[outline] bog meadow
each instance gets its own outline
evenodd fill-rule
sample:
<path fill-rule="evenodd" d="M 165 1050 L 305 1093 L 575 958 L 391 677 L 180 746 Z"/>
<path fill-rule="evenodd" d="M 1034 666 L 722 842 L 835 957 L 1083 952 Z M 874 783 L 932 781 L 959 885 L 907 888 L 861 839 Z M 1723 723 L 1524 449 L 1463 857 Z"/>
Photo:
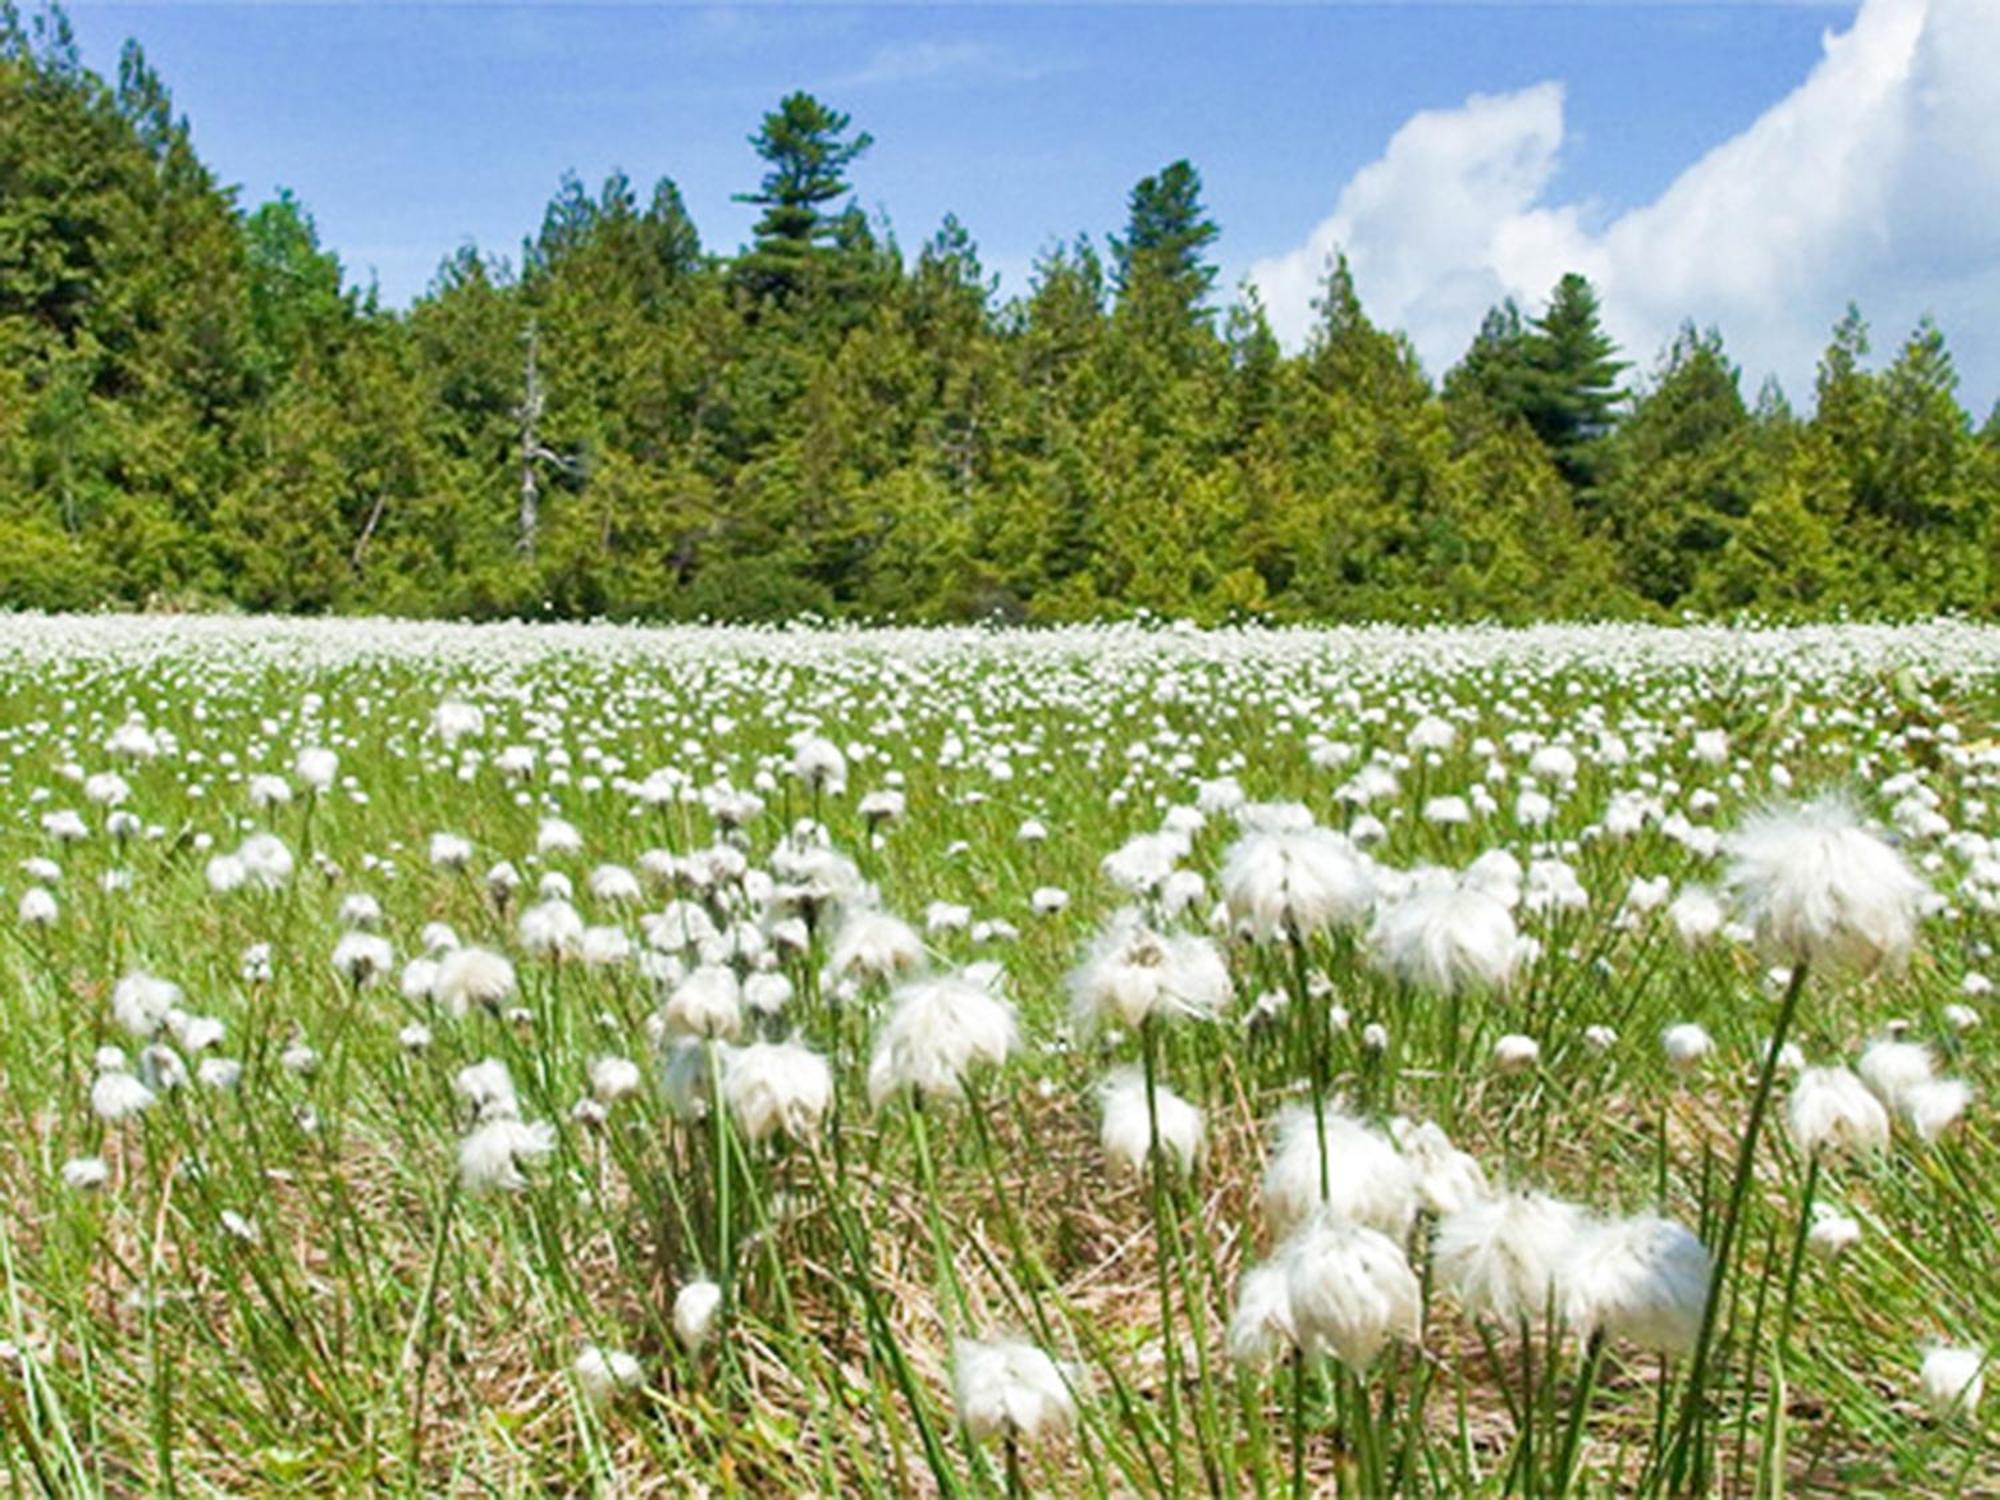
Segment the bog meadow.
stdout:
<path fill-rule="evenodd" d="M 1990 1065 L 1997 635 L 1979 626 L 1220 632 L 1112 626 L 1041 632 L 636 629 L 16 616 L 0 654 L 7 1025 L 0 1034 L 5 1466 L 16 1491 L 63 1493 L 1229 1494 L 1977 1493 L 2000 1481 L 1980 1399 L 1997 1318 Z"/>

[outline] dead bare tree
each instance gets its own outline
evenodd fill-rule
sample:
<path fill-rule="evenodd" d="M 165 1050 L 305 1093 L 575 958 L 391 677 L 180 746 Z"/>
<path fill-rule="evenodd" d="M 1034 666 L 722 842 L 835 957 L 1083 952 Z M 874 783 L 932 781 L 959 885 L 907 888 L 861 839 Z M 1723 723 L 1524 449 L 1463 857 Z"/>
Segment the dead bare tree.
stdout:
<path fill-rule="evenodd" d="M 533 557 L 539 525 L 540 466 L 545 464 L 570 475 L 581 471 L 579 459 L 558 453 L 543 442 L 539 433 L 545 402 L 538 369 L 539 336 L 537 324 L 531 319 L 522 335 L 525 348 L 523 399 L 514 412 L 520 424 L 519 461 L 521 465 L 516 549 L 524 556 Z"/>

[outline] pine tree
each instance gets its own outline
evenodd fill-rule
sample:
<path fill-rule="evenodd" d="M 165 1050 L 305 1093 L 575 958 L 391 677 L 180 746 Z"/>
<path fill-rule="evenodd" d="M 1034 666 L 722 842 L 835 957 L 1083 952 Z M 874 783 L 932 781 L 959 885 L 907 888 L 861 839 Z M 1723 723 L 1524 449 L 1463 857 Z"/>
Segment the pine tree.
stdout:
<path fill-rule="evenodd" d="M 1524 348 L 1528 377 L 1523 415 L 1554 456 L 1558 466 L 1575 489 L 1586 490 L 1597 478 L 1599 441 L 1608 434 L 1625 393 L 1617 381 L 1626 364 L 1614 358 L 1616 346 L 1601 327 L 1598 298 L 1587 279 L 1575 272 L 1562 276 L 1544 313 L 1532 323 Z"/>
<path fill-rule="evenodd" d="M 737 195 L 735 199 L 764 209 L 753 230 L 754 244 L 736 263 L 738 281 L 757 296 L 784 299 L 806 287 L 820 258 L 844 234 L 851 238 L 854 226 L 842 215 L 827 215 L 825 206 L 850 191 L 844 173 L 874 142 L 866 131 L 844 140 L 851 122 L 847 114 L 833 110 L 803 90 L 786 96 L 775 111 L 768 113 L 750 143 L 769 168 L 757 192 Z"/>
<path fill-rule="evenodd" d="M 1149 284 L 1159 292 L 1164 303 L 1192 316 L 1211 291 L 1218 271 L 1203 258 L 1220 233 L 1201 201 L 1201 179 L 1195 168 L 1183 158 L 1168 165 L 1158 175 L 1142 178 L 1129 195 L 1126 233 L 1112 239 L 1114 286 L 1125 297 Z"/>

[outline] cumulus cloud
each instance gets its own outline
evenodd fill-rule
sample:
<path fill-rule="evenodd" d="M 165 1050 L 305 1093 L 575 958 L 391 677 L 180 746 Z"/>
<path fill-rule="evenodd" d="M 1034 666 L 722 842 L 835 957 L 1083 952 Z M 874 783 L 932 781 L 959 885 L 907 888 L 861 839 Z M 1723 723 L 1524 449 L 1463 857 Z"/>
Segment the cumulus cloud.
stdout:
<path fill-rule="evenodd" d="M 1381 157 L 1353 176 L 1304 245 L 1250 270 L 1281 337 L 1297 343 L 1311 326 L 1311 301 L 1331 253 L 1345 249 L 1364 300 L 1377 320 L 1406 328 L 1434 373 L 1459 359 L 1486 308 L 1510 294 L 1533 310 L 1564 271 L 1581 270 L 1599 286 L 1609 329 L 1644 366 L 1686 317 L 1719 325 L 1752 384 L 1774 372 L 1796 397 L 1805 394 L 1829 330 L 1849 300 L 1859 301 L 1886 347 L 1929 311 L 1944 325 L 1975 403 L 2000 389 L 2000 66 L 2000 5 L 1993 0 L 1865 0 L 1849 28 L 1826 35 L 1822 57 L 1800 85 L 1742 132 L 1691 164 L 1655 201 L 1607 216 L 1588 203 L 1550 201 L 1566 131 L 1562 85 L 1553 82 L 1414 116 L 1393 135 Z"/>

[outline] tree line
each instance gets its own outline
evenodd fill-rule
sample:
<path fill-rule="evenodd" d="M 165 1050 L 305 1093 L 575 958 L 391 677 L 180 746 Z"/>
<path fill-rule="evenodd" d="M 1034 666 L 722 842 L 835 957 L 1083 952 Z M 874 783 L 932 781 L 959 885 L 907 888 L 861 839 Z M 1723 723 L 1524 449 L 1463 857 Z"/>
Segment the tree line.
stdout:
<path fill-rule="evenodd" d="M 1404 336 L 1370 321 L 1343 260 L 1329 264 L 1310 338 L 1283 351 L 1250 287 L 1221 298 L 1199 173 L 1179 160 L 1132 187 L 1122 233 L 1051 244 L 1023 295 L 1005 300 L 955 217 L 912 251 L 855 206 L 849 183 L 872 142 L 844 115 L 803 92 L 782 99 L 749 142 L 764 174 L 742 197 L 760 209 L 749 244 L 732 255 L 705 248 L 674 184 L 565 178 L 515 259 L 460 248 L 407 311 L 353 285 L 291 194 L 245 209 L 202 162 L 160 79 L 130 43 L 112 80 L 86 69 L 59 9 L 28 16 L 0 6 L 0 605 L 215 607 L 482 617 L 1072 619 L 1144 610 L 1211 621 L 1781 614 L 1991 612 L 2000 601 L 2000 409 L 1975 428 L 1941 332 L 1927 320 L 1878 361 L 1855 311 L 1833 329 L 1805 416 L 1771 383 L 1747 399 L 1719 332 L 1688 327 L 1645 369 L 1633 369 L 1604 333 L 1592 286 L 1566 275 L 1537 309 L 1494 308 L 1459 363 L 1434 384 Z"/>

